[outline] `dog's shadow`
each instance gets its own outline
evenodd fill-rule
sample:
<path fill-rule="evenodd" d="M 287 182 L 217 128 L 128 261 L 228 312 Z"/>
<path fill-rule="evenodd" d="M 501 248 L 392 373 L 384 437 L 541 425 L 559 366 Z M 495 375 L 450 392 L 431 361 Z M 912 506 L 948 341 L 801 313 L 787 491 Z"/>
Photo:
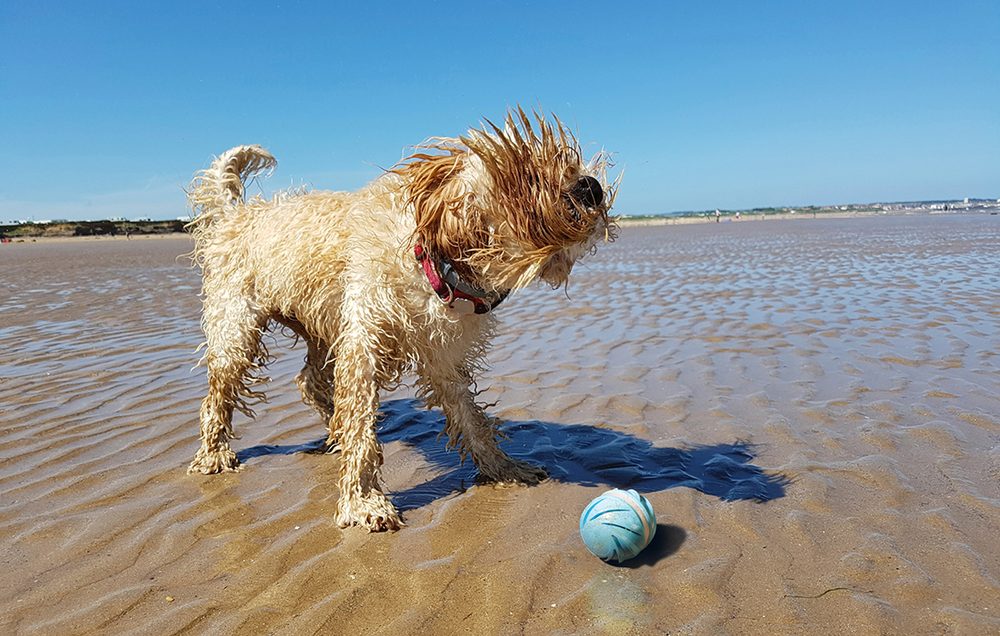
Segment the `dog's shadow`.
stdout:
<path fill-rule="evenodd" d="M 605 486 L 634 489 L 645 494 L 681 486 L 691 488 L 726 501 L 749 500 L 764 502 L 784 496 L 788 479 L 782 475 L 770 473 L 751 463 L 753 446 L 746 442 L 675 448 L 655 446 L 647 441 L 615 430 L 584 425 L 559 424 L 534 421 L 507 422 L 504 431 L 508 437 L 501 445 L 513 457 L 544 467 L 552 480 L 588 486 Z M 476 469 L 469 461 L 461 465 L 457 452 L 446 450 L 440 434 L 444 426 L 444 415 L 425 409 L 415 399 L 384 401 L 378 435 L 382 442 L 399 441 L 416 449 L 434 466 L 444 471 L 429 481 L 392 494 L 393 503 L 402 511 L 419 508 L 451 494 L 461 492 L 476 482 Z M 324 438 L 310 443 L 294 445 L 259 445 L 237 452 L 240 462 L 267 455 L 312 452 L 322 449 Z"/>

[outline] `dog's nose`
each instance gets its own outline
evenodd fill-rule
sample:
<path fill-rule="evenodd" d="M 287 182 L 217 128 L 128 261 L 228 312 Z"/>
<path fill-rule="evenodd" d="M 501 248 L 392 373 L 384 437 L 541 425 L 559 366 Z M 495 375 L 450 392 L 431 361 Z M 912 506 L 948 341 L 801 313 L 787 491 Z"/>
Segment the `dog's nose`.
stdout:
<path fill-rule="evenodd" d="M 584 176 L 579 178 L 571 190 L 570 195 L 576 202 L 585 207 L 590 208 L 597 207 L 602 203 L 604 195 L 600 182 L 592 176 Z"/>

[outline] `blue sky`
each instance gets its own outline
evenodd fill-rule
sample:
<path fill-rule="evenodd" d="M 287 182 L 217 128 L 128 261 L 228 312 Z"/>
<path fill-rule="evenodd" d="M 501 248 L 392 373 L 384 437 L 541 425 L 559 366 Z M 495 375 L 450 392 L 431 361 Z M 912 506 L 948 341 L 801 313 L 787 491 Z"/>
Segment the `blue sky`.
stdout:
<path fill-rule="evenodd" d="M 0 218 L 173 218 L 186 213 L 182 186 L 215 154 L 241 143 L 262 143 L 278 157 L 279 167 L 267 186 L 355 189 L 401 158 L 406 147 L 434 135 L 456 135 L 518 103 L 556 113 L 578 133 L 587 150 L 609 149 L 625 174 L 616 212 L 634 214 L 687 210 L 965 197 L 1000 197 L 1000 2 L 449 2 L 379 3 L 221 2 L 46 2 L 7 0 L 0 4 Z"/>

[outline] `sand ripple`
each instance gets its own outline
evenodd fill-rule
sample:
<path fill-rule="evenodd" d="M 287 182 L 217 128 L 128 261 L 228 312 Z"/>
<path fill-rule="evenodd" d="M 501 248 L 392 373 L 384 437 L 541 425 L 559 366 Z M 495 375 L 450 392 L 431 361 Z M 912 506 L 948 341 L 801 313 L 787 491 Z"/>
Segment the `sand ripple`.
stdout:
<path fill-rule="evenodd" d="M 280 334 L 269 395 L 256 420 L 237 419 L 243 472 L 206 478 L 183 472 L 196 447 L 198 406 L 205 379 L 197 370 L 199 275 L 176 256 L 190 248 L 185 240 L 79 242 L 0 245 L 0 596 L 0 633 L 411 633 L 1000 634 L 1000 372 L 997 361 L 1000 309 L 1000 225 L 995 217 L 940 216 L 625 228 L 620 241 L 580 265 L 568 295 L 533 288 L 506 304 L 484 396 L 508 423 L 510 453 L 547 467 L 553 479 L 531 489 L 484 486 L 439 440 L 440 415 L 419 409 L 405 389 L 386 397 L 380 434 L 386 445 L 385 480 L 410 525 L 392 536 L 340 530 L 332 523 L 338 458 L 310 453 L 323 436 L 322 423 L 300 403 L 292 382 L 303 352 L 284 352 Z M 607 566 L 588 555 L 576 535 L 577 516 L 589 499 L 608 486 L 635 487 L 651 499 L 660 521 L 655 544 L 627 567 Z"/>

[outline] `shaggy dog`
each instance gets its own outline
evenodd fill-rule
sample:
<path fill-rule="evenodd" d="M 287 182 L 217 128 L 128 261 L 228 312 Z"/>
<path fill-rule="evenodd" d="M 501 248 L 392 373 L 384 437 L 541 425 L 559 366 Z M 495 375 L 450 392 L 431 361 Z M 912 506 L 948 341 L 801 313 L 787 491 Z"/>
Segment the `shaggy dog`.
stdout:
<path fill-rule="evenodd" d="M 358 192 L 296 191 L 244 200 L 246 179 L 275 166 L 275 159 L 260 146 L 241 146 L 227 151 L 193 179 L 188 200 L 196 215 L 190 226 L 197 243 L 192 256 L 203 270 L 203 306 L 208 392 L 200 408 L 201 444 L 188 471 L 207 474 L 238 470 L 239 462 L 231 446 L 233 409 L 252 416 L 251 402 L 265 398 L 254 387 L 268 358 L 260 337 L 274 323 L 287 327 L 307 344 L 305 366 L 296 379 L 305 402 L 319 412 L 329 427 L 326 449 L 342 452 L 336 520 L 341 527 L 356 525 L 375 531 L 399 529 L 403 521 L 380 487 L 382 452 L 375 433 L 380 390 L 400 384 L 403 373 L 415 373 L 419 398 L 444 410 L 449 445 L 474 461 L 482 477 L 497 482 L 537 483 L 545 471 L 509 457 L 498 447 L 499 421 L 485 413 L 474 386 L 497 322 L 491 310 L 510 294 L 540 278 L 555 288 L 564 285 L 577 258 L 595 250 L 598 240 L 614 240 L 615 225 L 608 215 L 618 184 L 606 181 L 607 156 L 602 153 L 585 162 L 577 139 L 560 122 L 510 111 L 502 128 L 489 123 L 458 138 L 436 138 Z"/>

